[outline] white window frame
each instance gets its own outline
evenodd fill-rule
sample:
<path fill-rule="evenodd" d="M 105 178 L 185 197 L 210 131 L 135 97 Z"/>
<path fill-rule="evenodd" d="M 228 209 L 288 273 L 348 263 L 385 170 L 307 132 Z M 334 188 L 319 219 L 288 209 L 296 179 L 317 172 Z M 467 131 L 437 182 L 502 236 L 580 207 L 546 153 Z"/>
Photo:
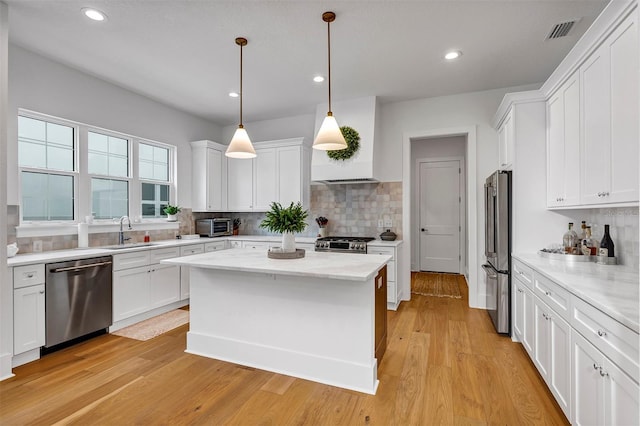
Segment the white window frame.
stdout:
<path fill-rule="evenodd" d="M 175 222 L 167 222 L 165 218 L 142 218 L 141 182 L 168 184 L 170 188 L 170 204 L 176 204 L 177 146 L 142 138 L 116 131 L 72 121 L 25 109 L 18 109 L 18 115 L 72 127 L 74 131 L 74 171 L 70 172 L 18 166 L 18 196 L 22 201 L 22 171 L 67 175 L 74 177 L 74 221 L 22 221 L 23 208 L 20 209 L 20 224 L 16 229 L 18 238 L 27 237 L 66 235 L 77 233 L 77 224 L 85 221 L 85 217 L 92 215 L 91 182 L 92 177 L 129 181 L 129 216 L 135 230 L 176 229 L 180 226 Z M 128 178 L 93 174 L 88 173 L 88 131 L 128 139 L 129 169 Z M 139 153 L 139 142 L 168 149 L 169 153 L 168 165 L 169 181 L 140 180 L 138 173 Z M 96 220 L 89 226 L 90 232 L 113 232 L 119 225 L 118 218 Z"/>

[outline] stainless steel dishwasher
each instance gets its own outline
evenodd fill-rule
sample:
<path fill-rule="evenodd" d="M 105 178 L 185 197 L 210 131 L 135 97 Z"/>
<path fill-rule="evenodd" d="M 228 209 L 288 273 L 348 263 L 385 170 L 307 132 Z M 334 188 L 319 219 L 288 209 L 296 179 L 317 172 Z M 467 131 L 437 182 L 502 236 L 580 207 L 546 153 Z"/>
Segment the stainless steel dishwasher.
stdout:
<path fill-rule="evenodd" d="M 112 256 L 101 257 L 46 264 L 45 297 L 46 338 L 45 349 L 107 328 L 112 325 Z"/>

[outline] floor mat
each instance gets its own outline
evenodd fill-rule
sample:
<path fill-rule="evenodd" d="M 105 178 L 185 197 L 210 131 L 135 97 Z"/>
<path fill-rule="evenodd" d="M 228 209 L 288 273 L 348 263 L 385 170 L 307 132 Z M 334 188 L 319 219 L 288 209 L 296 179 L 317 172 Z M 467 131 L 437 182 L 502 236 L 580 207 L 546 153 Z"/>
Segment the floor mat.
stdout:
<path fill-rule="evenodd" d="M 112 334 L 137 340 L 146 341 L 189 322 L 189 311 L 180 309 L 177 309 L 155 317 L 146 320 L 124 328 L 112 333 Z"/>
<path fill-rule="evenodd" d="M 411 283 L 412 293 L 426 296 L 458 298 L 462 298 L 460 287 L 459 280 L 464 280 L 464 276 L 459 274 L 440 273 L 428 272 L 412 272 L 412 278 Z"/>

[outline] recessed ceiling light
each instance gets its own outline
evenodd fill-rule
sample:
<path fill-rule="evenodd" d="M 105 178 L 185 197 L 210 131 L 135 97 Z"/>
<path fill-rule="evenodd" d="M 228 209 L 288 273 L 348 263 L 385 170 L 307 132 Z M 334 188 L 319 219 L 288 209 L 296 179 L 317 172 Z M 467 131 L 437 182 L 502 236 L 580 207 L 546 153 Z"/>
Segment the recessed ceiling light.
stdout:
<path fill-rule="evenodd" d="M 82 11 L 85 16 L 95 21 L 102 21 L 106 20 L 106 15 L 102 12 L 98 10 L 90 8 L 83 8 Z"/>
<path fill-rule="evenodd" d="M 231 92 L 230 91 L 229 96 L 235 98 L 239 97 L 239 94 L 236 92 Z"/>
<path fill-rule="evenodd" d="M 462 54 L 462 52 L 460 51 L 450 51 L 446 53 L 444 57 L 448 60 L 453 60 L 459 58 Z"/>
<path fill-rule="evenodd" d="M 313 80 L 314 82 L 319 83 L 324 81 L 326 79 L 323 77 L 324 76 L 318 75 L 313 78 Z"/>

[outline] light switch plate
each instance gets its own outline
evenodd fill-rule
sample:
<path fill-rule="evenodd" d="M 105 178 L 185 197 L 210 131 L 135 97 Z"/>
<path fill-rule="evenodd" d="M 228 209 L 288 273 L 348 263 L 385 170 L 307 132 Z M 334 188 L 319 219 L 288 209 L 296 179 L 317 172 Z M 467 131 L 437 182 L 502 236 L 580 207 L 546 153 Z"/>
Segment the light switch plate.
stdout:
<path fill-rule="evenodd" d="M 391 219 L 385 219 L 384 222 L 384 227 L 392 227 L 393 225 L 393 223 Z"/>
<path fill-rule="evenodd" d="M 33 242 L 33 246 L 32 248 L 33 252 L 42 252 L 42 240 L 34 240 Z"/>
<path fill-rule="evenodd" d="M 383 220 L 381 219 L 379 220 L 378 221 L 378 228 L 383 228 L 384 224 Z"/>

